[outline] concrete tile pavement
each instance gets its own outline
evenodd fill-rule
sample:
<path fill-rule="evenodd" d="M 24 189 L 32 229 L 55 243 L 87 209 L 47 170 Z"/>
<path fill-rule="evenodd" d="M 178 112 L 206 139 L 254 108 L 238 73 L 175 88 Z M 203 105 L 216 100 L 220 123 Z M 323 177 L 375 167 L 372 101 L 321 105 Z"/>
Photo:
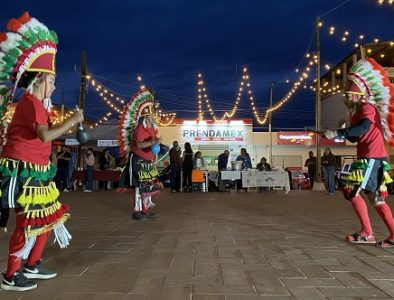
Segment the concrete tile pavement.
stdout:
<path fill-rule="evenodd" d="M 164 191 L 157 203 L 158 218 L 142 221 L 133 221 L 130 216 L 130 202 L 127 195 L 108 191 L 90 193 L 74 192 L 61 195 L 63 201 L 71 206 L 72 217 L 66 225 L 73 236 L 71 247 L 63 251 L 49 242 L 43 257 L 45 266 L 58 272 L 59 276 L 55 280 L 39 281 L 37 290 L 23 293 L 0 291 L 0 299 L 153 299 L 231 300 L 240 299 L 394 299 L 394 250 L 379 249 L 369 245 L 350 245 L 343 239 L 346 234 L 356 231 L 359 225 L 350 204 L 338 193 L 333 197 L 321 192 L 301 191 L 291 191 L 288 196 L 281 193 L 258 193 L 253 191 L 246 193 L 171 193 Z M 387 236 L 386 227 L 370 206 L 370 213 L 376 237 L 381 240 Z M 6 266 L 7 243 L 10 233 L 0 235 L 0 265 Z"/>

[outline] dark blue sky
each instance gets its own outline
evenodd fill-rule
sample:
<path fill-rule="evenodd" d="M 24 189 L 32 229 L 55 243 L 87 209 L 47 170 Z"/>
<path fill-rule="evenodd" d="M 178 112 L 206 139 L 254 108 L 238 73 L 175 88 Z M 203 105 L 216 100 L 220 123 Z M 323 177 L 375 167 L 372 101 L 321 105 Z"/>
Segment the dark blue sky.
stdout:
<path fill-rule="evenodd" d="M 272 81 L 281 82 L 287 79 L 293 80 L 298 77 L 294 70 L 299 64 L 310 42 L 313 33 L 316 16 L 324 14 L 346 1 L 342 0 L 283 0 L 279 1 L 201 0 L 197 1 L 187 0 L 104 0 L 88 1 L 19 0 L 15 1 L 2 1 L 0 8 L 0 30 L 4 31 L 8 19 L 19 16 L 26 10 L 59 34 L 57 93 L 54 97 L 55 103 L 60 101 L 60 82 L 64 82 L 66 105 L 71 106 L 78 102 L 79 86 L 79 76 L 74 70 L 75 65 L 79 68 L 81 51 L 86 48 L 88 59 L 88 70 L 100 78 L 105 85 L 122 95 L 132 95 L 137 89 L 136 74 L 142 74 L 146 86 L 154 88 L 163 109 L 177 111 L 179 117 L 196 117 L 197 97 L 196 76 L 198 72 L 203 72 L 211 101 L 217 110 L 229 110 L 232 106 L 241 75 L 242 66 L 247 65 L 250 70 L 251 81 L 258 108 L 264 112 L 268 104 L 269 86 Z M 368 43 L 375 37 L 385 40 L 394 40 L 393 28 L 394 6 L 379 6 L 375 0 L 351 0 L 321 18 L 324 24 L 321 32 L 322 62 L 334 65 L 351 52 L 356 35 L 364 34 Z M 314 124 L 314 95 L 309 92 L 300 92 L 272 116 L 274 129 L 300 127 Z M 85 111 L 88 118 L 98 119 L 109 109 L 91 88 L 87 96 Z M 242 97 L 238 118 L 252 117 L 247 97 Z M 278 101 L 286 91 L 286 84 L 279 84 L 274 91 L 274 102 Z M 344 30 L 349 30 L 352 36 L 346 44 L 339 41 Z M 338 33 L 333 37 L 328 35 L 328 28 L 335 25 Z M 310 50 L 314 50 L 315 44 L 313 40 Z M 306 65 L 304 60 L 300 66 Z"/>

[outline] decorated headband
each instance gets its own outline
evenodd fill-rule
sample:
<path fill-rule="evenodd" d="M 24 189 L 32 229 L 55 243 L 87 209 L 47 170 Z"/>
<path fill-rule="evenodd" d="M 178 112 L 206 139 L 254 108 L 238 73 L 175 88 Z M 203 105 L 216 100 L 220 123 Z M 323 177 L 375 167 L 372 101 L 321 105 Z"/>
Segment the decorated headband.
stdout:
<path fill-rule="evenodd" d="M 1 32 L 0 37 L 0 123 L 5 125 L 5 115 L 8 105 L 13 99 L 17 87 L 27 88 L 38 74 L 43 73 L 55 74 L 55 57 L 57 50 L 57 36 L 55 32 L 51 31 L 43 24 L 36 19 L 31 17 L 27 11 L 22 16 L 17 19 L 11 19 L 7 25 L 8 32 Z M 0 128 L 0 139 L 4 141 L 5 135 L 3 128 Z"/>
<path fill-rule="evenodd" d="M 361 59 L 352 66 L 347 76 L 349 80 L 348 93 L 363 95 L 365 99 L 365 101 L 375 106 L 380 115 L 386 141 L 394 148 L 394 86 L 390 83 L 388 75 L 385 69 L 372 58 L 367 58 L 365 59 Z"/>
<path fill-rule="evenodd" d="M 133 138 L 133 134 L 136 127 L 140 118 L 141 117 L 149 115 L 154 114 L 154 106 L 155 104 L 153 95 L 145 88 L 143 88 L 133 95 L 130 102 L 124 107 L 120 117 L 118 133 L 119 147 L 120 156 L 122 157 L 128 155 L 130 152 L 130 148 Z"/>

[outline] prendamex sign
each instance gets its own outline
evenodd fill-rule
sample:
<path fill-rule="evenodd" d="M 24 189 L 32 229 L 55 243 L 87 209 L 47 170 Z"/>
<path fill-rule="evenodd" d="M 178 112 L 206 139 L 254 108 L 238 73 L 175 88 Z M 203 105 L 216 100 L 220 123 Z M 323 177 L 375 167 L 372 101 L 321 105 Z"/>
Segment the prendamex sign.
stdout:
<path fill-rule="evenodd" d="M 222 128 L 214 127 L 216 128 L 193 129 L 183 129 L 182 134 L 184 139 L 191 139 L 195 141 L 244 141 L 244 130 L 239 128 L 234 129 L 222 127 Z"/>

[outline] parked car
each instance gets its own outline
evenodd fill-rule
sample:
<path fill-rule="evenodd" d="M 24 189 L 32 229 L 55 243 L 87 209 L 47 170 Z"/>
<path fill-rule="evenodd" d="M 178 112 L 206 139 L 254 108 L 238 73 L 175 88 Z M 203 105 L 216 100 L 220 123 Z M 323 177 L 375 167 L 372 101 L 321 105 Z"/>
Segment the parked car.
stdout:
<path fill-rule="evenodd" d="M 288 172 L 289 176 L 290 185 L 291 189 L 310 189 L 311 187 L 307 172 L 300 167 L 289 167 L 285 169 Z"/>

